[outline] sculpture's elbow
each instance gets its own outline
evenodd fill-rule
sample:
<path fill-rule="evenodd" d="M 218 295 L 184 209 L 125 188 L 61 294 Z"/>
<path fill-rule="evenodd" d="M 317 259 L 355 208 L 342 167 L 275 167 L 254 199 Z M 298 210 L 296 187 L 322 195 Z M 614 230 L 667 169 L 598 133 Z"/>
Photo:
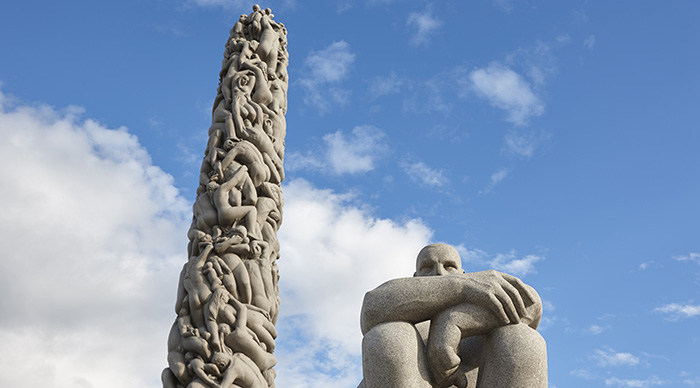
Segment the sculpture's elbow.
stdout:
<path fill-rule="evenodd" d="M 377 312 L 374 306 L 376 305 L 374 297 L 371 290 L 365 294 L 360 314 L 360 326 L 363 336 L 374 326 L 378 323 L 377 320 Z"/>

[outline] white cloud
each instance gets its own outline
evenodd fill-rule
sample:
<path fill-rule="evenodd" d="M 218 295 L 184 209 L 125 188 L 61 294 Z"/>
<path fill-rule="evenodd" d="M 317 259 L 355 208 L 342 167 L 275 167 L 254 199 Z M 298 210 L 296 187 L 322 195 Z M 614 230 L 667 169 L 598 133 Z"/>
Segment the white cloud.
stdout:
<path fill-rule="evenodd" d="M 26 388 L 39 386 L 64 387 L 158 387 L 161 370 L 166 366 L 165 344 L 169 328 L 175 316 L 172 306 L 180 266 L 185 261 L 186 233 L 190 206 L 173 185 L 172 177 L 153 165 L 147 152 L 126 128 L 109 129 L 92 120 L 80 118 L 81 110 L 74 108 L 59 110 L 46 106 L 10 105 L 7 98 L 0 94 L 0 176 L 0 200 L 5 209 L 0 220 L 3 255 L 0 265 L 1 311 L 11 312 L 0 317 L 0 341 L 3 345 L 0 361 L 0 386 Z"/>
<path fill-rule="evenodd" d="M 508 12 L 512 11 L 513 7 L 513 1 L 511 0 L 492 0 L 492 4 L 500 9 L 505 12 Z"/>
<path fill-rule="evenodd" d="M 639 364 L 640 360 L 638 357 L 631 354 L 630 353 L 616 352 L 613 349 L 607 348 L 596 350 L 592 358 L 596 360 L 599 366 L 604 367 L 627 366 L 634 366 Z"/>
<path fill-rule="evenodd" d="M 697 377 L 693 379 L 688 378 L 684 379 L 683 382 L 685 384 L 693 387 L 700 386 L 700 377 Z"/>
<path fill-rule="evenodd" d="M 245 5 L 246 9 L 248 7 L 244 1 L 240 0 L 190 0 L 190 3 L 195 4 L 193 5 L 209 8 L 237 9 L 243 8 Z"/>
<path fill-rule="evenodd" d="M 491 192 L 495 186 L 501 182 L 508 174 L 508 169 L 502 168 L 495 172 L 490 176 L 489 181 L 486 187 L 478 192 L 481 194 L 487 194 Z"/>
<path fill-rule="evenodd" d="M 544 260 L 544 257 L 530 254 L 518 259 L 514 250 L 506 254 L 499 254 L 489 263 L 494 269 L 511 274 L 518 277 L 521 277 L 531 273 L 536 273 L 534 264 L 539 261 Z"/>
<path fill-rule="evenodd" d="M 529 159 L 534 154 L 536 149 L 548 140 L 549 136 L 543 132 L 531 131 L 511 131 L 506 134 L 504 138 L 504 151 L 508 152 L 508 153 L 524 157 Z"/>
<path fill-rule="evenodd" d="M 543 307 L 544 311 L 549 312 L 554 311 L 556 307 L 555 306 L 551 301 L 547 300 L 542 300 Z"/>
<path fill-rule="evenodd" d="M 519 48 L 507 56 L 505 60 L 505 64 L 518 69 L 530 79 L 534 86 L 539 86 L 543 85 L 549 76 L 556 74 L 557 70 L 557 60 L 553 53 L 553 48 L 562 46 L 568 44 L 571 39 L 568 35 L 560 35 L 555 37 L 554 44 L 539 40 L 531 47 Z"/>
<path fill-rule="evenodd" d="M 352 1 L 347 1 L 345 2 L 339 2 L 337 5 L 336 12 L 339 14 L 343 13 L 353 8 L 354 5 Z"/>
<path fill-rule="evenodd" d="M 13 313 L 0 316 L 0 338 L 4 350 L 0 355 L 0 386 L 27 388 L 39 386 L 64 387 L 160 387 L 160 371 L 167 365 L 165 347 L 169 329 L 176 314 L 172 310 L 180 266 L 185 262 L 186 231 L 192 211 L 189 203 L 178 194 L 171 177 L 152 164 L 148 153 L 126 129 L 110 130 L 91 120 L 80 120 L 76 108 L 59 111 L 49 107 L 7 106 L 9 99 L 0 93 L 0 161 L 0 177 L 4 183 L 0 199 L 7 206 L 0 221 L 4 254 L 0 264 L 0 282 L 4 296 L 0 308 Z M 355 386 L 360 378 L 360 348 L 359 311 L 364 293 L 389 279 L 413 274 L 415 255 L 430 239 L 431 230 L 419 220 L 395 221 L 375 218 L 367 211 L 348 203 L 353 197 L 315 188 L 299 179 L 285 185 L 285 222 L 279 234 L 282 246 L 280 263 L 282 300 L 278 346 L 278 386 L 293 387 Z"/>
<path fill-rule="evenodd" d="M 641 263 L 638 267 L 639 270 L 644 270 L 648 269 L 650 265 L 654 263 L 654 261 L 648 261 L 650 262 L 645 262 Z"/>
<path fill-rule="evenodd" d="M 584 47 L 590 50 L 593 50 L 594 47 L 596 42 L 596 38 L 595 35 L 590 35 L 589 37 L 584 40 Z"/>
<path fill-rule="evenodd" d="M 426 81 L 418 82 L 414 84 L 410 84 L 410 94 L 406 95 L 403 101 L 403 111 L 410 113 L 432 113 L 442 115 L 447 115 L 452 111 L 453 95 L 456 94 L 461 97 L 463 96 L 462 88 L 458 77 L 456 82 L 448 81 L 452 78 L 446 78 L 444 73 L 440 73 Z M 455 88 L 456 91 L 452 92 Z"/>
<path fill-rule="evenodd" d="M 693 305 L 689 303 L 686 304 L 673 303 L 655 308 L 653 312 L 668 314 L 668 320 L 675 321 L 682 318 L 689 318 L 694 317 L 700 315 L 700 305 Z"/>
<path fill-rule="evenodd" d="M 376 161 L 383 156 L 387 149 L 386 140 L 386 136 L 383 131 L 370 125 L 356 126 L 347 137 L 341 130 L 325 135 L 323 139 L 327 146 L 326 153 L 326 158 L 329 162 L 335 174 L 368 172 L 374 169 Z"/>
<path fill-rule="evenodd" d="M 544 111 L 544 103 L 535 95 L 527 81 L 517 73 L 508 67 L 495 62 L 486 67 L 473 70 L 469 75 L 472 90 L 480 97 L 487 99 L 495 107 L 504 110 L 507 114 L 506 120 L 516 125 L 527 125 L 530 118 L 541 115 Z"/>
<path fill-rule="evenodd" d="M 490 178 L 490 182 L 495 185 L 496 184 L 503 180 L 507 175 L 508 174 L 508 170 L 504 168 L 501 169 L 493 173 Z"/>
<path fill-rule="evenodd" d="M 237 12 L 243 9 L 249 10 L 248 12 L 252 11 L 251 3 L 240 0 L 185 0 L 190 4 L 206 8 L 219 8 L 225 10 L 235 11 Z M 278 2 L 274 2 L 282 9 L 295 9 L 298 5 L 296 0 L 281 0 Z M 263 8 L 264 10 L 264 3 Z"/>
<path fill-rule="evenodd" d="M 364 293 L 393 278 L 411 276 L 414 271 L 415 255 L 430 240 L 431 232 L 419 219 L 402 222 L 375 218 L 367 211 L 349 204 L 351 197 L 315 188 L 307 182 L 297 179 L 285 185 L 285 220 L 279 234 L 282 245 L 281 258 L 279 262 L 281 277 L 281 314 L 278 325 L 281 334 L 286 330 L 297 333 L 293 338 L 280 334 L 278 349 L 294 349 L 288 353 L 280 354 L 278 386 L 303 387 L 350 386 L 348 381 L 358 384 L 361 335 L 359 327 L 359 313 Z M 346 383 L 332 383 L 336 378 Z"/>
<path fill-rule="evenodd" d="M 356 126 L 348 135 L 341 130 L 323 136 L 323 147 L 321 151 L 308 151 L 304 153 L 296 152 L 288 153 L 286 157 L 285 166 L 288 171 L 301 170 L 317 170 L 337 175 L 363 173 L 374 169 L 378 160 L 382 158 L 388 150 L 386 134 L 380 129 L 370 125 Z"/>
<path fill-rule="evenodd" d="M 306 153 L 291 151 L 293 152 L 286 152 L 285 154 L 284 167 L 286 172 L 305 170 L 324 170 L 325 165 L 325 161 L 321 156 L 314 152 L 306 152 Z"/>
<path fill-rule="evenodd" d="M 596 375 L 587 370 L 583 369 L 580 369 L 576 370 L 571 370 L 570 375 L 580 378 L 588 380 L 596 379 L 597 377 Z"/>
<path fill-rule="evenodd" d="M 511 274 L 518 277 L 522 277 L 528 274 L 537 273 L 535 267 L 535 263 L 545 260 L 545 257 L 531 254 L 518 258 L 517 253 L 513 250 L 505 254 L 499 253 L 494 256 L 480 249 L 472 249 L 468 248 L 463 244 L 454 245 L 465 264 L 465 269 L 467 272 L 481 270 L 478 268 L 485 269 L 494 269 Z M 549 301 L 544 300 L 543 302 L 546 312 L 552 312 L 556 307 Z"/>
<path fill-rule="evenodd" d="M 305 103 L 318 109 L 319 113 L 323 114 L 331 108 L 331 103 L 342 105 L 347 103 L 350 91 L 338 87 L 339 83 L 346 79 L 355 60 L 355 54 L 351 52 L 350 45 L 343 40 L 334 42 L 327 47 L 319 51 L 312 51 L 305 60 L 305 73 L 308 77 L 300 79 L 299 83 L 306 92 L 304 99 Z"/>
<path fill-rule="evenodd" d="M 408 26 L 415 29 L 412 36 L 411 41 L 412 44 L 417 45 L 425 44 L 429 42 L 430 36 L 433 33 L 442 25 L 441 21 L 432 15 L 432 11 L 430 7 L 422 12 L 413 12 L 409 14 L 407 21 Z"/>
<path fill-rule="evenodd" d="M 664 385 L 669 383 L 668 381 L 664 381 L 660 379 L 656 376 L 651 376 L 645 380 L 627 379 L 620 379 L 616 377 L 612 377 L 605 380 L 606 386 L 612 386 L 638 388 L 643 388 L 658 385 Z"/>
<path fill-rule="evenodd" d="M 395 94 L 399 92 L 406 82 L 406 80 L 398 77 L 395 72 L 392 71 L 388 76 L 383 76 L 374 78 L 370 84 L 369 93 L 372 98 L 376 98 L 387 95 Z"/>
<path fill-rule="evenodd" d="M 592 324 L 594 325 L 589 326 L 588 330 L 587 330 L 590 334 L 595 335 L 601 334 L 609 328 L 605 327 L 596 324 Z"/>
<path fill-rule="evenodd" d="M 679 261 L 689 261 L 696 262 L 700 265 L 700 253 L 694 252 L 692 252 L 687 255 L 682 255 L 676 256 L 675 255 L 674 260 Z"/>
<path fill-rule="evenodd" d="M 561 45 L 567 44 L 571 42 L 571 38 L 570 36 L 566 34 L 562 34 L 555 37 L 555 42 L 558 44 L 563 44 Z"/>
<path fill-rule="evenodd" d="M 444 186 L 448 183 L 448 179 L 445 176 L 444 172 L 441 170 L 432 169 L 423 162 L 405 162 L 400 165 L 404 171 L 413 181 L 425 186 L 436 187 L 440 187 Z"/>

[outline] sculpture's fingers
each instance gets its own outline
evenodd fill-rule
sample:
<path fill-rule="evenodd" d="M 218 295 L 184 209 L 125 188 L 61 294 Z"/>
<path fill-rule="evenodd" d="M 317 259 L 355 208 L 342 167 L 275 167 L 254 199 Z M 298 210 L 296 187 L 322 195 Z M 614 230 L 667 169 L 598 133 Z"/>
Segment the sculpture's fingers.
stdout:
<path fill-rule="evenodd" d="M 519 292 L 526 306 L 530 306 L 530 305 L 534 304 L 537 299 L 532 293 L 531 288 L 529 287 L 523 282 L 518 278 L 514 276 L 506 274 L 503 274 L 503 278 L 516 288 Z"/>
<path fill-rule="evenodd" d="M 496 295 L 492 294 L 488 297 L 492 303 L 490 309 L 503 324 L 508 324 L 509 320 L 508 316 L 504 308 L 503 303 Z"/>
<path fill-rule="evenodd" d="M 457 371 L 461 364 L 461 359 L 457 353 L 462 333 L 459 327 L 448 321 L 449 315 L 441 314 L 431 322 L 430 332 L 427 344 L 427 359 L 432 375 L 437 387 L 444 387 L 451 386 Z"/>
<path fill-rule="evenodd" d="M 505 291 L 508 295 L 513 303 L 517 313 L 518 318 L 516 322 L 510 321 L 513 323 L 519 322 L 524 317 L 528 316 L 528 314 L 522 297 L 519 291 L 511 283 L 505 282 L 502 286 Z"/>
<path fill-rule="evenodd" d="M 497 299 L 501 302 L 502 305 L 507 317 L 507 323 L 519 323 L 519 317 L 515 306 L 509 295 L 502 288 L 499 293 L 496 294 Z"/>

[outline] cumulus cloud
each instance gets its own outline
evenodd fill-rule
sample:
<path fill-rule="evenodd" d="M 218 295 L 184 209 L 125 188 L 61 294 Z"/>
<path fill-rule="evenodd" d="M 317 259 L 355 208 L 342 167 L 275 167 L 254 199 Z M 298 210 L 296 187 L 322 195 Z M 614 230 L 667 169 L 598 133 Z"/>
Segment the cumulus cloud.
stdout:
<path fill-rule="evenodd" d="M 409 14 L 407 21 L 408 27 L 414 29 L 411 39 L 411 43 L 415 45 L 421 45 L 429 42 L 430 35 L 436 31 L 442 24 L 440 20 L 433 16 L 431 7 L 429 7 L 422 12 L 413 12 Z"/>
<path fill-rule="evenodd" d="M 604 348 L 602 349 L 597 349 L 592 357 L 592 358 L 596 360 L 599 366 L 604 367 L 627 366 L 634 366 L 639 364 L 640 360 L 638 357 L 633 355 L 629 353 L 620 352 L 616 352 L 610 348 Z"/>
<path fill-rule="evenodd" d="M 7 312 L 0 319 L 0 338 L 4 350 L 0 356 L 0 385 L 19 388 L 40 386 L 65 387 L 158 387 L 160 372 L 166 364 L 164 346 L 174 315 L 172 304 L 185 248 L 190 205 L 173 185 L 173 178 L 152 164 L 147 152 L 126 128 L 110 129 L 92 120 L 81 118 L 82 110 L 74 107 L 58 110 L 44 105 L 12 104 L 0 94 L 0 179 L 3 183 L 0 200 L 6 206 L 0 224 L 4 254 L 0 264 L 0 289 L 5 296 L 0 303 L 0 310 Z"/>
<path fill-rule="evenodd" d="M 321 50 L 311 52 L 307 57 L 304 64 L 307 77 L 300 79 L 299 83 L 305 92 L 304 103 L 315 108 L 322 114 L 330 110 L 332 104 L 342 105 L 348 102 L 349 91 L 338 86 L 348 76 L 356 55 L 351 51 L 350 46 L 347 42 L 341 40 L 333 43 Z"/>
<path fill-rule="evenodd" d="M 700 315 L 700 305 L 693 305 L 689 303 L 683 304 L 676 303 L 666 304 L 666 305 L 655 308 L 654 312 L 667 314 L 667 319 L 673 321 L 678 320 L 682 318 L 689 318 L 694 317 Z"/>
<path fill-rule="evenodd" d="M 405 162 L 401 164 L 401 166 L 405 173 L 415 182 L 421 185 L 431 187 L 443 187 L 449 182 L 442 170 L 433 169 L 422 162 Z"/>
<path fill-rule="evenodd" d="M 323 145 L 321 151 L 307 151 L 306 153 L 294 152 L 287 154 L 286 167 L 289 171 L 300 170 L 317 170 L 337 175 L 363 173 L 374 169 L 378 160 L 384 156 L 388 149 L 386 134 L 380 129 L 370 125 L 357 126 L 348 134 L 340 130 L 323 136 Z"/>
<path fill-rule="evenodd" d="M 506 254 L 499 254 L 492 260 L 490 262 L 491 267 L 497 270 L 511 274 L 518 277 L 521 277 L 531 273 L 536 273 L 535 264 L 539 261 L 544 260 L 544 257 L 530 254 L 518 259 L 514 250 Z"/>
<path fill-rule="evenodd" d="M 605 380 L 606 386 L 631 387 L 632 388 L 644 388 L 653 386 L 658 385 L 664 385 L 670 382 L 662 380 L 656 376 L 651 376 L 645 380 L 631 379 L 620 379 L 616 377 L 612 377 Z"/>
<path fill-rule="evenodd" d="M 469 75 L 472 90 L 480 97 L 488 100 L 491 105 L 507 112 L 506 120 L 516 125 L 526 126 L 530 118 L 541 115 L 544 111 L 544 104 L 533 91 L 529 83 L 517 73 L 507 66 L 495 62 L 484 68 L 478 68 L 472 71 Z"/>
<path fill-rule="evenodd" d="M 285 186 L 285 220 L 279 234 L 283 246 L 279 263 L 281 276 L 281 314 L 278 326 L 281 333 L 291 332 L 296 334 L 292 337 L 280 335 L 278 346 L 280 360 L 278 386 L 307 387 L 341 386 L 336 380 L 344 381 L 343 386 L 359 383 L 360 371 L 361 333 L 359 327 L 359 313 L 364 293 L 391 278 L 410 277 L 414 271 L 415 254 L 430 240 L 431 230 L 419 220 L 396 221 L 376 218 L 363 208 L 352 205 L 352 197 L 316 188 L 304 180 L 296 179 Z"/>
<path fill-rule="evenodd" d="M 0 338 L 4 350 L 0 356 L 0 386 L 23 388 L 40 386 L 63 387 L 160 387 L 160 372 L 166 365 L 165 342 L 175 314 L 172 310 L 180 268 L 184 263 L 191 206 L 173 186 L 173 178 L 152 164 L 147 152 L 126 128 L 109 129 L 94 121 L 80 118 L 81 110 L 74 108 L 59 110 L 45 106 L 9 105 L 9 98 L 0 93 L 0 162 L 1 200 L 7 206 L 0 222 L 4 254 L 0 264 L 1 290 L 6 297 L 0 301 L 1 310 L 12 313 L 0 316 Z M 431 230 L 419 220 L 396 221 L 377 218 L 361 207 L 352 205 L 351 196 L 318 189 L 299 179 L 285 185 L 285 222 L 279 236 L 283 247 L 280 261 L 282 302 L 277 353 L 280 386 L 299 387 L 354 386 L 360 378 L 360 348 L 359 311 L 364 293 L 389 279 L 413 274 L 415 254 L 430 240 Z"/>
<path fill-rule="evenodd" d="M 341 130 L 325 135 L 323 139 L 327 146 L 326 157 L 329 162 L 335 174 L 367 172 L 373 170 L 377 159 L 381 158 L 387 149 L 386 140 L 386 136 L 384 132 L 375 127 L 368 125 L 354 127 L 352 131 L 347 137 Z"/>

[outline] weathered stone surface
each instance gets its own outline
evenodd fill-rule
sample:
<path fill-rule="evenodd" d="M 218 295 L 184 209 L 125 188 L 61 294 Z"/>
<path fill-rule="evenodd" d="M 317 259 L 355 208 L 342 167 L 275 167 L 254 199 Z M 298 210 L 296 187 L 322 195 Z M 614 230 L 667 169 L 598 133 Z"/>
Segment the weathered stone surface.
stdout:
<path fill-rule="evenodd" d="M 286 30 L 283 24 L 274 22 L 272 12 L 255 5 L 251 14 L 243 14 L 231 30 L 225 49 L 219 85 L 214 103 L 208 141 L 201 168 L 197 196 L 193 208 L 193 220 L 189 231 L 188 260 L 181 272 L 175 307 L 176 318 L 168 339 L 168 367 L 161 373 L 164 388 L 238 387 L 243 388 L 274 387 L 276 357 L 274 352 L 279 301 L 278 272 L 279 244 L 276 233 L 282 221 L 283 198 L 280 184 L 284 177 L 283 169 L 288 57 L 286 47 Z"/>
<path fill-rule="evenodd" d="M 495 271 L 467 273 L 462 269 L 459 255 L 453 247 L 443 244 L 433 244 L 424 248 L 418 255 L 414 277 L 391 280 L 366 294 L 361 313 L 361 326 L 364 337 L 362 346 L 364 379 L 359 387 L 372 388 L 413 387 L 438 388 L 446 387 L 473 388 L 547 388 L 546 344 L 536 329 L 542 315 L 542 303 L 536 291 L 515 277 Z"/>

